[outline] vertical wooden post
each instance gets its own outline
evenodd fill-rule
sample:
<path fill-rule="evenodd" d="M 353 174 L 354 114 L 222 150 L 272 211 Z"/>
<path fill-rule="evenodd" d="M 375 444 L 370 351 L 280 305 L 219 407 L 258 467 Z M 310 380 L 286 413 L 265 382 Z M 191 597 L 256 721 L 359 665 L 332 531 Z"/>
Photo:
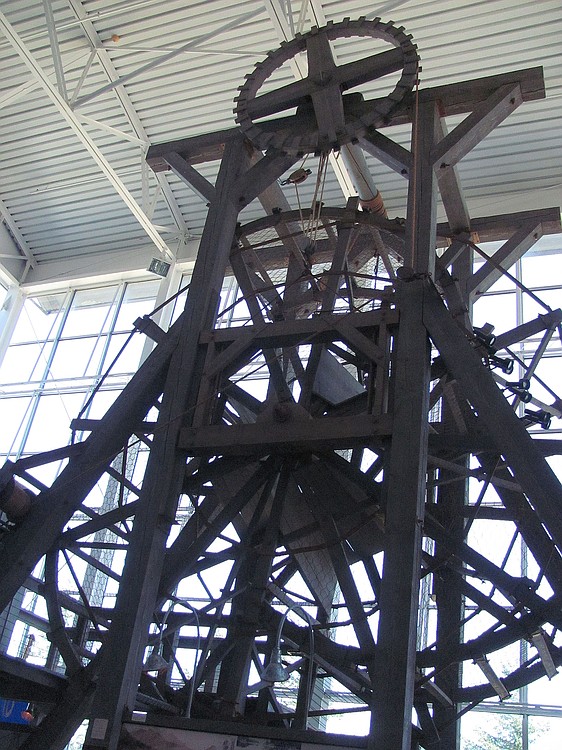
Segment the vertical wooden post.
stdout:
<path fill-rule="evenodd" d="M 417 621 L 422 531 L 425 497 L 427 453 L 430 361 L 430 345 L 423 321 L 424 279 L 415 279 L 409 283 L 397 281 L 397 302 L 401 311 L 394 362 L 394 386 L 393 433 L 385 470 L 385 479 L 387 484 L 384 564 L 380 592 L 380 614 L 373 686 L 373 710 L 369 746 L 373 750 L 410 750 L 415 671 Z"/>
<path fill-rule="evenodd" d="M 417 274 L 428 274 L 433 277 L 435 269 L 436 209 L 437 180 L 431 155 L 439 130 L 439 118 L 436 101 L 431 100 L 426 101 L 416 101 L 412 132 L 412 142 L 413 164 L 408 193 L 408 220 L 406 234 L 404 265 L 411 267 Z"/>
<path fill-rule="evenodd" d="M 247 163 L 247 154 L 241 141 L 235 141 L 226 148 L 216 186 L 216 198 L 210 209 L 193 275 L 180 342 L 174 354 L 168 371 L 158 423 L 145 476 L 109 638 L 104 645 L 99 680 L 94 698 L 85 749 L 100 748 L 116 750 L 124 711 L 133 711 L 148 629 L 154 611 L 168 534 L 173 521 L 185 466 L 185 456 L 177 448 L 177 437 L 182 426 L 189 423 L 192 416 L 189 409 L 196 390 L 194 379 L 197 362 L 200 331 L 212 325 L 239 209 L 234 186 Z"/>

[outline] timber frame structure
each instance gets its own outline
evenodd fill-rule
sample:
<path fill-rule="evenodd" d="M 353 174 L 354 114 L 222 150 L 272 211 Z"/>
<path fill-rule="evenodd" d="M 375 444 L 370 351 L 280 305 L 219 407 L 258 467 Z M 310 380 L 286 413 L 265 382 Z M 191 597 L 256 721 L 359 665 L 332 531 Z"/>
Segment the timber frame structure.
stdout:
<path fill-rule="evenodd" d="M 544 676 L 546 656 L 562 665 L 558 634 L 562 629 L 562 488 L 545 457 L 560 450 L 556 440 L 536 440 L 527 428 L 534 415 L 562 416 L 560 399 L 542 403 L 531 397 L 533 375 L 551 337 L 560 333 L 562 311 L 548 309 L 532 322 L 496 336 L 471 324 L 471 305 L 544 234 L 561 232 L 559 208 L 476 218 L 468 216 L 456 164 L 521 103 L 544 96 L 542 72 L 536 68 L 430 89 L 417 88 L 418 60 L 414 44 L 391 24 L 359 20 L 316 29 L 280 50 L 280 62 L 303 50 L 308 55 L 309 77 L 261 97 L 258 89 L 277 64 L 275 52 L 242 87 L 237 105 L 239 128 L 152 147 L 147 159 L 154 170 L 173 169 L 209 202 L 209 212 L 183 314 L 166 333 L 149 318 L 138 319 L 137 328 L 156 342 L 155 348 L 102 420 L 75 419 L 73 430 L 84 438 L 61 449 L 3 466 L 0 480 L 5 499 L 14 489 L 13 480 L 33 490 L 32 508 L 1 537 L 0 611 L 11 606 L 23 586 L 46 599 L 52 649 L 44 670 L 1 656 L 5 696 L 36 701 L 45 716 L 23 742 L 24 749 L 63 748 L 83 719 L 91 719 L 85 747 L 115 750 L 135 711 L 145 711 L 147 724 L 317 742 L 323 716 L 335 712 L 324 702 L 329 679 L 372 714 L 367 746 L 373 750 L 408 750 L 412 746 L 453 750 L 458 746 L 458 720 L 466 708 Z M 343 148 L 372 155 L 408 179 L 408 210 L 404 222 L 361 209 L 357 202 L 292 211 L 278 181 L 310 152 L 322 158 Z M 472 545 L 469 531 L 475 520 L 510 523 L 539 566 L 535 578 L 514 575 Z M 280 648 L 298 685 L 293 708 L 283 705 L 272 684 L 255 678 L 270 658 L 282 609 L 301 606 L 306 626 L 285 622 Z M 118 587 L 114 607 L 92 603 L 82 588 L 74 599 L 57 584 L 60 567 L 81 560 Z M 329 40 L 352 33 L 373 34 L 392 43 L 395 49 L 338 68 L 331 57 Z M 499 680 L 490 665 L 495 653 L 512 643 L 540 639 L 542 652 Z M 234 276 L 247 311 L 248 325 L 226 326 L 220 304 L 224 276 Z M 402 69 L 402 78 L 391 96 L 370 101 L 343 91 Z M 416 646 L 421 584 L 429 586 L 435 606 L 434 643 Z M 146 667 L 147 647 L 171 664 L 191 664 L 183 687 L 172 686 L 164 668 L 155 678 Z M 512 383 L 509 348 L 537 335 L 541 339 L 530 365 Z M 120 486 L 116 505 L 92 507 L 87 498 L 104 475 Z M 126 470 L 127 458 L 139 443 L 148 449 L 148 463 L 140 480 Z M 412 122 L 412 149 L 400 146 L 383 133 L 386 126 Z M 266 372 L 267 390 L 260 399 L 242 386 L 254 368 Z M 241 210 L 258 198 L 268 215 L 246 226 L 238 224 Z M 62 460 L 66 466 L 49 487 L 39 480 L 41 467 Z M 461 667 L 474 661 L 488 679 L 467 686 Z M 203 603 L 193 593 L 209 575 L 222 583 Z M 195 169 L 199 163 L 221 159 L 214 186 Z M 472 259 L 483 241 L 502 244 L 475 269 Z M 122 572 L 111 568 L 101 552 L 126 551 Z M 334 634 L 347 623 L 333 614 L 343 611 L 353 632 L 347 643 Z M 171 536 L 180 508 L 189 506 L 189 519 Z M 468 497 L 470 477 L 483 482 L 479 498 Z M 436 224 L 439 193 L 449 222 Z M 296 106 L 296 114 L 258 121 Z M 448 133 L 445 117 L 463 117 Z"/>

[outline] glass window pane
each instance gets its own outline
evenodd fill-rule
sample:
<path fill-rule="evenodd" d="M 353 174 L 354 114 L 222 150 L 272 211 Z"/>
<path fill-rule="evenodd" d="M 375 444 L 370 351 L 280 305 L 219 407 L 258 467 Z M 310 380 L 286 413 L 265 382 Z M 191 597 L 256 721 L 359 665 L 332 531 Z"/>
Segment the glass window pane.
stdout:
<path fill-rule="evenodd" d="M 29 343 L 9 347 L 0 368 L 0 382 L 5 384 L 37 382 L 43 379 L 47 365 L 49 355 L 53 345 L 52 343 Z"/>
<path fill-rule="evenodd" d="M 149 313 L 154 309 L 156 296 L 160 285 L 160 280 L 152 280 L 144 282 L 140 282 L 128 284 L 125 293 L 119 312 L 114 330 L 121 331 L 131 331 L 134 326 L 134 322 L 137 318 Z"/>
<path fill-rule="evenodd" d="M 540 314 L 544 314 L 548 311 L 528 294 L 523 294 L 523 323 L 534 319 Z M 558 309 L 562 303 L 562 295 L 560 289 L 553 289 L 549 290 L 543 290 L 536 292 L 536 296 L 542 301 L 554 309 Z"/>
<path fill-rule="evenodd" d="M 111 369 L 111 373 L 134 373 L 138 368 L 140 358 L 145 341 L 145 337 L 138 333 L 132 337 L 123 351 Z M 105 372 L 127 340 L 128 334 L 123 333 L 121 334 L 114 334 L 111 339 L 103 365 L 103 371 Z"/>
<path fill-rule="evenodd" d="M 57 330 L 61 320 L 66 293 L 45 295 L 27 299 L 24 304 L 12 338 L 12 343 L 27 341 L 41 341 L 54 336 Z"/>
<path fill-rule="evenodd" d="M 57 346 L 49 374 L 51 379 L 65 379 L 83 376 L 87 365 L 93 354 L 94 347 L 97 341 L 96 337 L 88 337 L 60 341 Z"/>
<path fill-rule="evenodd" d="M 24 448 L 25 453 L 32 453 L 45 451 L 68 444 L 71 436 L 70 425 L 71 420 L 75 417 L 79 410 L 83 400 L 83 395 L 79 393 L 48 395 L 40 398 L 38 407 L 27 439 Z"/>
<path fill-rule="evenodd" d="M 92 334 L 96 334 L 101 331 L 106 331 L 110 328 L 113 307 L 119 290 L 118 286 L 109 286 L 109 287 L 81 290 L 77 291 L 74 296 L 69 314 L 65 323 L 62 335 L 64 338 Z"/>
<path fill-rule="evenodd" d="M 560 738 L 562 731 L 562 717 L 555 718 L 547 717 L 531 716 L 529 719 L 529 746 L 530 750 L 557 750 L 560 746 Z"/>
<path fill-rule="evenodd" d="M 7 454 L 12 451 L 17 451 L 18 445 L 16 438 L 22 432 L 21 428 L 22 422 L 28 416 L 31 404 L 31 397 L 24 397 L 22 398 L 4 398 L 0 399 L 0 409 L 2 428 L 0 431 L 0 453 Z"/>
<path fill-rule="evenodd" d="M 536 256 L 528 255 L 524 256 L 522 260 L 522 281 L 527 287 L 532 288 L 554 284 L 559 282 L 562 278 L 562 255 L 549 254 Z"/>
<path fill-rule="evenodd" d="M 496 335 L 516 326 L 516 294 L 502 294 L 500 295 L 487 295 L 482 297 L 477 300 L 474 306 L 474 325 L 480 327 L 487 323 L 494 325 Z"/>

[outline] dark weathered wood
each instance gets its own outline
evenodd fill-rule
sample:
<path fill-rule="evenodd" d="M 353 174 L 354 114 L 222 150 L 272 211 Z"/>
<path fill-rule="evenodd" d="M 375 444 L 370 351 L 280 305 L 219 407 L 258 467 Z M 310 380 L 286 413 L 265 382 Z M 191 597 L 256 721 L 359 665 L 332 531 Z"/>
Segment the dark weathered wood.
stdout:
<path fill-rule="evenodd" d="M 322 48 L 321 43 L 329 44 L 326 35 L 315 35 L 307 38 L 307 53 L 311 62 L 311 71 L 306 78 L 291 83 L 270 92 L 259 95 L 247 103 L 247 113 L 254 119 L 269 116 L 297 106 L 316 94 L 320 93 L 325 86 L 327 76 L 329 72 L 329 84 L 339 89 L 343 86 L 348 89 L 400 69 L 403 64 L 403 55 L 401 49 L 395 49 L 343 65 L 336 67 L 331 54 L 326 47 Z M 322 78 L 323 72 L 326 78 Z"/>
<path fill-rule="evenodd" d="M 178 153 L 175 151 L 171 151 L 166 154 L 166 160 L 173 172 L 181 179 L 188 184 L 193 191 L 205 202 L 210 202 L 215 199 L 216 195 L 215 187 L 205 178 Z"/>
<path fill-rule="evenodd" d="M 469 239 L 467 233 L 461 231 L 460 235 L 455 237 L 452 241 L 450 245 L 441 256 L 439 256 L 436 262 L 440 269 L 447 269 L 452 264 L 464 253 L 469 252 L 468 247 L 469 247 L 463 239 Z"/>
<path fill-rule="evenodd" d="M 170 168 L 165 156 L 171 152 L 179 153 L 190 164 L 202 163 L 208 161 L 214 161 L 222 158 L 227 142 L 240 139 L 240 131 L 236 128 L 230 128 L 176 140 L 152 145 L 147 152 L 147 162 L 156 173 Z"/>
<path fill-rule="evenodd" d="M 543 234 L 559 234 L 562 230 L 562 226 L 560 218 L 560 207 L 553 208 L 538 209 L 508 214 L 471 218 L 471 231 L 476 233 L 480 242 L 491 242 L 507 240 L 524 225 L 528 222 L 541 223 Z M 437 227 L 437 234 L 439 238 L 451 237 L 450 225 L 441 223 Z M 443 245 L 442 240 L 438 244 Z"/>
<path fill-rule="evenodd" d="M 155 606 L 169 531 L 174 518 L 185 469 L 185 457 L 177 448 L 177 437 L 183 421 L 194 416 L 189 407 L 197 389 L 193 380 L 198 367 L 199 332 L 213 324 L 221 286 L 238 212 L 234 185 L 247 165 L 247 156 L 240 144 L 231 144 L 222 164 L 217 181 L 217 198 L 212 205 L 203 235 L 182 325 L 181 346 L 175 351 L 168 369 L 163 399 L 159 412 L 158 424 L 148 462 L 120 588 L 116 602 L 112 628 L 101 653 L 101 675 L 93 701 L 92 718 L 84 748 L 102 747 L 114 750 L 118 741 L 123 710 L 134 708 L 138 682 L 149 625 Z"/>
<path fill-rule="evenodd" d="M 546 98 L 543 68 L 539 66 L 532 68 L 522 69 L 506 73 L 489 76 L 457 83 L 444 85 L 420 90 L 419 95 L 420 101 L 439 101 L 442 116 L 457 115 L 473 111 L 496 91 L 504 85 L 520 84 L 523 102 Z"/>
<path fill-rule="evenodd" d="M 442 161 L 438 164 L 437 173 L 438 186 L 451 231 L 454 235 L 470 231 L 470 217 L 456 165 Z M 436 124 L 436 136 L 440 145 L 444 140 L 448 136 L 446 123 L 444 118 L 440 118 Z"/>
<path fill-rule="evenodd" d="M 424 320 L 430 335 L 444 360 L 449 371 L 458 381 L 462 390 L 477 411 L 479 420 L 489 432 L 498 450 L 506 459 L 515 477 L 533 505 L 540 519 L 546 524 L 555 543 L 562 549 L 562 518 L 558 510 L 562 505 L 562 487 L 520 420 L 497 386 L 491 374 L 465 336 L 449 316 L 436 292 L 432 290 L 426 297 Z"/>
<path fill-rule="evenodd" d="M 401 146 L 378 130 L 370 130 L 366 135 L 359 139 L 359 143 L 365 151 L 376 158 L 381 162 L 404 177 L 409 177 L 411 169 L 412 160 L 412 156 L 410 151 Z"/>
<path fill-rule="evenodd" d="M 18 528 L 5 542 L 0 552 L 3 573 L 0 585 L 0 612 L 5 607 L 35 566 L 39 559 L 53 543 L 72 514 L 99 479 L 116 454 L 120 451 L 135 427 L 140 424 L 163 388 L 166 368 L 176 347 L 182 323 L 179 319 L 167 335 L 165 342 L 153 351 L 100 422 L 97 429 L 82 445 L 83 449 L 78 452 L 48 490 L 39 495 L 31 511 Z"/>
<path fill-rule="evenodd" d="M 296 156 L 273 150 L 269 150 L 266 155 L 247 170 L 238 180 L 235 189 L 239 211 L 250 203 L 269 187 L 272 183 L 281 177 L 283 173 L 292 167 L 296 160 Z"/>
<path fill-rule="evenodd" d="M 436 140 L 439 124 L 439 118 L 437 106 L 434 100 L 417 105 L 412 137 L 412 148 L 413 160 L 412 171 L 408 192 L 408 217 L 406 227 L 406 239 L 404 253 L 404 264 L 412 269 L 417 273 L 433 275 L 435 266 L 436 224 L 436 198 L 437 182 L 431 152 Z"/>
<path fill-rule="evenodd" d="M 542 66 L 477 79 L 420 90 L 418 100 L 439 102 L 441 114 L 445 116 L 470 113 L 500 87 L 506 84 L 520 84 L 523 102 L 545 98 L 545 86 Z M 155 172 L 168 168 L 165 157 L 170 150 L 180 154 L 191 164 L 220 159 L 224 151 L 225 144 L 240 137 L 240 130 L 233 128 L 150 146 L 146 159 Z M 414 109 L 414 94 L 408 96 L 398 112 L 392 114 L 385 123 L 389 126 L 411 122 Z M 282 127 L 293 129 L 298 128 L 295 118 L 288 117 L 272 122 L 274 130 Z M 289 86 L 301 85 L 299 101 L 303 91 L 309 92 L 309 85 L 305 82 L 297 82 Z M 250 107 L 257 107 L 264 94 L 254 100 Z M 365 108 L 369 109 L 378 102 L 373 100 L 365 104 Z M 339 70 L 345 70 L 345 66 L 340 66 Z M 275 108 L 280 105 L 276 101 Z"/>
<path fill-rule="evenodd" d="M 442 651 L 457 649 L 463 640 L 464 598 L 465 592 L 461 575 L 448 574 L 448 567 L 442 566 L 433 574 L 433 590 L 437 611 L 436 648 Z M 439 471 L 439 480 L 444 483 L 438 487 L 432 498 L 437 502 L 430 507 L 438 514 L 443 524 L 454 538 L 460 542 L 464 540 L 465 526 L 464 510 L 469 499 L 468 480 L 450 482 L 456 470 L 469 470 L 470 458 L 465 455 L 456 459 L 452 466 L 448 460 Z M 446 296 L 451 314 L 455 319 L 466 325 L 470 325 L 469 304 L 466 296 L 460 291 L 472 270 L 472 261 L 469 252 L 463 252 L 452 263 L 452 273 L 454 294 L 450 292 Z M 433 711 L 434 719 L 441 737 L 441 750 L 459 750 L 460 727 L 456 717 L 458 706 L 453 702 L 435 701 Z M 473 418 L 463 400 L 458 397 L 456 384 L 448 382 L 451 398 L 442 401 L 441 419 L 445 430 L 454 430 L 459 419 L 468 428 L 473 425 Z M 454 661 L 434 676 L 436 685 L 447 696 L 454 695 L 462 683 L 462 669 L 460 663 Z M 435 559 L 447 559 L 449 552 L 436 544 Z M 491 467 L 487 477 L 494 481 Z M 497 611 L 502 609 L 496 604 Z"/>
<path fill-rule="evenodd" d="M 137 330 L 143 333 L 152 340 L 157 343 L 163 342 L 166 336 L 166 333 L 150 316 L 146 315 L 135 320 L 134 325 Z"/>
<path fill-rule="evenodd" d="M 298 417 L 291 421 L 289 408 L 287 421 L 258 422 L 254 424 L 237 425 L 235 428 L 221 425 L 213 425 L 196 429 L 192 428 L 183 428 L 178 445 L 192 455 L 199 455 L 210 451 L 226 455 L 242 455 L 253 453 L 264 455 L 273 450 L 291 450 L 291 447 L 309 450 L 321 450 L 327 448 L 341 449 L 367 442 L 375 437 L 386 436 L 390 433 L 392 422 L 391 415 L 375 416 L 369 415 L 346 417 L 329 417 L 314 419 Z"/>
<path fill-rule="evenodd" d="M 482 103 L 477 106 L 470 115 L 439 141 L 432 149 L 431 157 L 437 169 L 446 168 L 455 165 L 518 107 L 523 102 L 520 83 L 502 85 Z"/>
<path fill-rule="evenodd" d="M 511 488 L 499 485 L 496 490 L 505 508 L 514 520 L 524 541 L 556 595 L 562 597 L 562 557 L 559 550 L 555 546 L 524 494 Z M 489 455 L 482 454 L 478 458 L 479 462 L 488 472 L 495 468 L 495 476 L 500 479 L 507 479 L 510 475 L 506 468 L 494 466 L 494 462 Z"/>
<path fill-rule="evenodd" d="M 339 135 L 345 132 L 346 123 L 342 96 L 339 83 L 337 80 L 338 70 L 332 54 L 330 42 L 325 34 L 314 34 L 307 39 L 308 80 L 315 85 L 310 94 L 318 127 L 319 142 L 327 145 L 337 143 Z"/>
<path fill-rule="evenodd" d="M 249 477 L 240 488 L 231 493 L 223 492 L 219 498 L 214 494 L 205 499 L 200 507 L 200 514 L 193 515 L 166 553 L 166 561 L 161 579 L 159 596 L 165 598 L 183 576 L 188 575 L 200 556 L 214 539 L 256 495 L 278 468 L 279 462 L 272 458 L 263 464 L 256 464 Z M 200 518 L 206 518 L 205 526 L 201 525 Z"/>
<path fill-rule="evenodd" d="M 350 313 L 344 316 L 339 314 L 324 314 L 306 319 L 288 320 L 265 324 L 261 329 L 250 325 L 245 327 L 217 329 L 201 334 L 201 342 L 206 343 L 212 340 L 217 344 L 233 343 L 239 341 L 250 342 L 258 348 L 273 344 L 277 347 L 308 343 L 311 338 L 316 338 L 323 343 L 331 339 L 344 317 L 347 327 L 352 327 L 361 331 L 378 326 L 383 318 L 387 325 L 395 326 L 398 321 L 398 314 L 395 310 L 385 309 L 378 309 L 372 311 L 357 313 Z"/>
<path fill-rule="evenodd" d="M 491 256 L 492 260 L 484 263 L 467 282 L 467 291 L 474 297 L 485 293 L 502 275 L 502 269 L 509 270 L 514 264 L 518 260 L 538 241 L 542 235 L 542 227 L 540 222 L 531 220 L 525 224 Z"/>
<path fill-rule="evenodd" d="M 418 595 L 421 558 L 421 536 L 425 497 L 428 427 L 430 358 L 429 342 L 422 318 L 425 292 L 423 280 L 415 280 L 409 283 L 402 282 L 397 289 L 400 318 L 394 362 L 396 385 L 393 413 L 393 431 L 385 469 L 386 498 L 385 547 L 382 579 L 379 598 L 380 612 L 373 690 L 373 714 L 368 746 L 373 749 L 387 748 L 410 750 L 412 712 L 414 696 Z"/>
<path fill-rule="evenodd" d="M 535 319 L 514 328 L 497 336 L 494 345 L 499 350 L 510 347 L 514 344 L 524 340 L 541 332 L 557 325 L 562 322 L 562 310 L 558 309 L 545 314 L 541 314 Z"/>
<path fill-rule="evenodd" d="M 271 570 L 272 560 L 279 542 L 279 526 L 289 474 L 287 467 L 283 467 L 279 477 L 279 481 L 273 480 L 266 487 L 254 514 L 243 537 L 245 545 L 243 557 L 236 580 L 236 591 L 240 590 L 241 594 L 234 599 L 229 619 L 228 638 L 233 639 L 233 646 L 221 665 L 217 692 L 221 700 L 221 716 L 235 716 L 244 712 L 250 665 L 250 660 L 256 632 L 260 624 L 261 609 L 265 600 L 267 585 Z"/>

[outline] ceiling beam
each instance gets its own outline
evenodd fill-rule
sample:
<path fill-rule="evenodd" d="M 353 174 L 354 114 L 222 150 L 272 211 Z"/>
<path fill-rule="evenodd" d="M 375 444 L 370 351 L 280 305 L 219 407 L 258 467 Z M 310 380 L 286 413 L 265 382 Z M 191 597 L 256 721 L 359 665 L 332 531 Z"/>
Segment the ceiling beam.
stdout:
<path fill-rule="evenodd" d="M 27 242 L 22 234 L 4 202 L 0 198 L 0 217 L 13 235 L 10 238 L 6 230 L 6 236 L 2 237 L 1 253 L 8 251 L 10 256 L 7 262 L 3 259 L 0 263 L 4 271 L 14 280 L 21 283 L 25 278 L 27 269 L 37 267 L 37 263 Z M 25 266 L 21 271 L 17 268 L 15 272 L 9 268 L 13 265 L 11 261 L 12 256 L 14 261 L 25 261 Z"/>
<path fill-rule="evenodd" d="M 79 21 L 83 32 L 97 56 L 98 63 L 109 80 L 119 79 L 118 73 L 94 26 L 83 7 L 81 0 L 66 0 Z M 115 88 L 114 92 L 136 135 L 141 141 L 149 143 L 148 136 L 136 111 L 123 85 L 121 84 Z M 187 236 L 188 228 L 186 223 L 168 182 L 164 175 L 156 175 L 157 180 L 163 191 L 163 195 L 171 215 L 178 230 Z"/>
<path fill-rule="evenodd" d="M 255 16 L 255 11 L 251 11 L 219 27 L 215 28 L 208 33 L 191 40 L 185 44 L 173 50 L 138 68 L 123 76 L 118 75 L 113 80 L 92 92 L 77 99 L 75 103 L 77 107 L 92 100 L 100 95 L 109 91 L 140 75 L 153 69 L 159 65 L 172 59 L 182 53 L 196 48 L 203 42 L 211 39 L 224 31 L 228 31 L 244 23 Z"/>
<path fill-rule="evenodd" d="M 0 28 L 15 50 L 61 115 L 92 157 L 159 251 L 173 260 L 172 253 L 151 222 L 87 132 L 68 104 L 50 80 L 46 73 L 6 18 L 4 14 L 0 12 Z"/>

